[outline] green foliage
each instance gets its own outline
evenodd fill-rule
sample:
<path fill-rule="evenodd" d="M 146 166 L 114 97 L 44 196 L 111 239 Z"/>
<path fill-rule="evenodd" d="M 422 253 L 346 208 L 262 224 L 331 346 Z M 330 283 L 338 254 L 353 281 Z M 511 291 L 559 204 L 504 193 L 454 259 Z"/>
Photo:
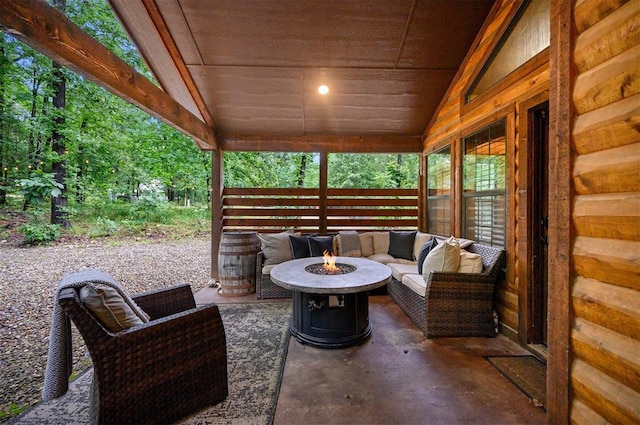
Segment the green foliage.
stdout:
<path fill-rule="evenodd" d="M 112 220 L 98 216 L 95 226 L 91 227 L 88 233 L 90 237 L 100 237 L 109 236 L 117 234 L 119 227 L 118 223 Z"/>
<path fill-rule="evenodd" d="M 175 206 L 201 205 L 210 208 L 211 168 L 211 153 L 200 151 L 191 139 L 79 75 L 66 70 L 66 110 L 57 112 L 51 105 L 51 88 L 54 77 L 51 60 L 6 34 L 2 34 L 4 56 L 0 57 L 0 86 L 4 89 L 0 102 L 0 187 L 10 194 L 21 193 L 26 204 L 40 209 L 48 199 L 66 188 L 66 197 L 74 213 L 74 227 L 80 223 L 94 235 L 115 235 L 144 228 L 149 224 L 174 225 L 176 220 L 195 220 L 189 223 L 199 229 L 208 226 L 205 215 L 211 213 L 198 209 L 173 210 Z M 228 187 L 294 187 L 317 188 L 319 184 L 319 155 L 314 153 L 288 153 L 224 152 L 224 184 Z M 329 186 L 340 188 L 378 188 L 417 187 L 418 155 L 329 154 Z M 115 54 L 148 78 L 152 76 L 107 3 L 102 0 L 67 0 L 66 12 L 71 20 L 95 37 Z M 67 173 L 64 186 L 54 184 L 49 172 L 53 160 L 65 160 Z M 50 140 L 53 129 L 64 135 L 66 150 L 60 154 L 52 153 Z M 54 120 L 57 114 L 64 114 L 64 127 L 58 129 Z"/>
<path fill-rule="evenodd" d="M 55 181 L 54 175 L 50 173 L 45 173 L 39 170 L 37 170 L 32 172 L 28 178 L 19 180 L 18 184 L 20 188 L 18 192 L 25 197 L 25 205 L 40 205 L 44 203 L 44 201 L 50 197 L 60 196 L 63 185 Z"/>
<path fill-rule="evenodd" d="M 166 223 L 168 219 L 167 211 L 168 207 L 168 204 L 165 200 L 158 197 L 150 196 L 145 196 L 132 204 L 131 212 L 131 216 L 137 220 L 143 222 Z"/>
<path fill-rule="evenodd" d="M 0 420 L 4 420 L 12 417 L 17 416 L 26 410 L 29 406 L 27 405 L 20 406 L 14 403 L 11 403 L 6 411 L 4 411 L 0 412 Z"/>
<path fill-rule="evenodd" d="M 416 188 L 418 173 L 418 156 L 405 154 L 401 155 L 387 154 L 331 154 L 328 160 L 328 183 L 330 187 L 341 188 Z"/>
<path fill-rule="evenodd" d="M 60 226 L 55 224 L 27 223 L 20 226 L 19 231 L 24 237 L 25 244 L 41 244 L 51 242 L 59 238 L 60 236 Z"/>
<path fill-rule="evenodd" d="M 303 153 L 276 153 L 228 152 L 224 154 L 225 177 L 225 187 L 297 187 L 303 170 L 303 187 L 318 187 L 319 177 L 318 155 Z M 328 159 L 328 183 L 330 187 L 343 188 L 416 188 L 418 173 L 418 155 L 368 154 L 329 154 Z M 306 169 L 301 170 L 303 162 Z M 306 155 L 305 162 L 301 161 Z"/>

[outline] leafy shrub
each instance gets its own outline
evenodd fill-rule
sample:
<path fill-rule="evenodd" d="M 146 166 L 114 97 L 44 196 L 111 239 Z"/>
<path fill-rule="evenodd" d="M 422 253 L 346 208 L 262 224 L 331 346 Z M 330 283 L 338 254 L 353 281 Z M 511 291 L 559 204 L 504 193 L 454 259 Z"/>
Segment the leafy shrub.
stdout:
<path fill-rule="evenodd" d="M 25 203 L 25 207 L 29 205 L 42 205 L 46 198 L 60 196 L 63 185 L 55 181 L 55 176 L 51 173 L 45 173 L 40 170 L 35 170 L 30 175 L 28 179 L 21 179 L 17 182 L 20 186 L 19 193 L 24 196 Z"/>
<path fill-rule="evenodd" d="M 108 236 L 116 234 L 119 230 L 118 224 L 114 221 L 107 218 L 99 217 L 97 218 L 96 225 L 92 227 L 89 231 L 89 236 L 94 237 Z"/>
<path fill-rule="evenodd" d="M 166 223 L 170 218 L 167 213 L 168 207 L 169 205 L 167 201 L 158 197 L 148 196 L 144 196 L 132 205 L 131 214 L 134 217 L 138 220 L 145 222 L 162 223 Z"/>
<path fill-rule="evenodd" d="M 60 237 L 60 225 L 52 224 L 27 223 L 20 226 L 18 230 L 24 236 L 26 244 L 40 244 L 54 241 Z"/>

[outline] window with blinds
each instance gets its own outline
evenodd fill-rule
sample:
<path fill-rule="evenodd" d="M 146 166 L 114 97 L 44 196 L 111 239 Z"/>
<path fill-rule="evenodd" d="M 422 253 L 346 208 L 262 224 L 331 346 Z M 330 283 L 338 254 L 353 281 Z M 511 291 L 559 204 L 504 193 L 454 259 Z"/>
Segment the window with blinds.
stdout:
<path fill-rule="evenodd" d="M 442 235 L 446 236 L 451 234 L 451 213 L 450 208 L 451 186 L 451 152 L 450 145 L 427 156 L 427 203 L 428 225 L 428 232 L 434 234 Z"/>
<path fill-rule="evenodd" d="M 501 247 L 505 247 L 506 219 L 506 120 L 502 120 L 463 139 L 463 237 L 474 240 L 484 244 Z"/>

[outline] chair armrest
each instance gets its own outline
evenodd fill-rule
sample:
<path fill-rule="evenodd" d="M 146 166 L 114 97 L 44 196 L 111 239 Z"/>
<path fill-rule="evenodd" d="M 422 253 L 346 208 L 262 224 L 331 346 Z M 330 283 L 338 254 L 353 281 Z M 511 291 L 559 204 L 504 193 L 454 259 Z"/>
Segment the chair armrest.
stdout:
<path fill-rule="evenodd" d="M 194 371 L 222 369 L 223 374 L 226 378 L 226 338 L 223 324 L 217 305 L 209 304 L 138 325 L 118 333 L 115 337 L 98 347 L 92 355 L 101 394 L 117 394 L 125 399 L 136 400 L 135 393 L 143 391 L 151 391 L 154 387 L 168 392 L 172 386 L 171 382 L 175 380 L 194 379 Z"/>
<path fill-rule="evenodd" d="M 190 285 L 186 284 L 182 284 L 170 288 L 151 291 L 140 294 L 132 297 L 141 309 L 149 315 L 152 320 L 167 316 L 195 308 L 196 305 Z"/>

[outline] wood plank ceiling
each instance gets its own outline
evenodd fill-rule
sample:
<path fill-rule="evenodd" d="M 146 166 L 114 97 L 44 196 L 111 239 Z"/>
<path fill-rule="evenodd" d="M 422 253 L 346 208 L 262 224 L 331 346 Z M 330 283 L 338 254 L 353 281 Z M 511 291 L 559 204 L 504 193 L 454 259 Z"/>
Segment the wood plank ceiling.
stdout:
<path fill-rule="evenodd" d="M 227 138 L 276 136 L 281 138 L 311 135 L 366 136 L 421 136 L 493 5 L 494 0 L 200 0 L 109 0 L 110 4 L 137 46 L 164 90 L 186 108 L 215 128 L 218 135 Z M 329 87 L 329 93 L 323 97 L 317 90 L 322 83 Z"/>

